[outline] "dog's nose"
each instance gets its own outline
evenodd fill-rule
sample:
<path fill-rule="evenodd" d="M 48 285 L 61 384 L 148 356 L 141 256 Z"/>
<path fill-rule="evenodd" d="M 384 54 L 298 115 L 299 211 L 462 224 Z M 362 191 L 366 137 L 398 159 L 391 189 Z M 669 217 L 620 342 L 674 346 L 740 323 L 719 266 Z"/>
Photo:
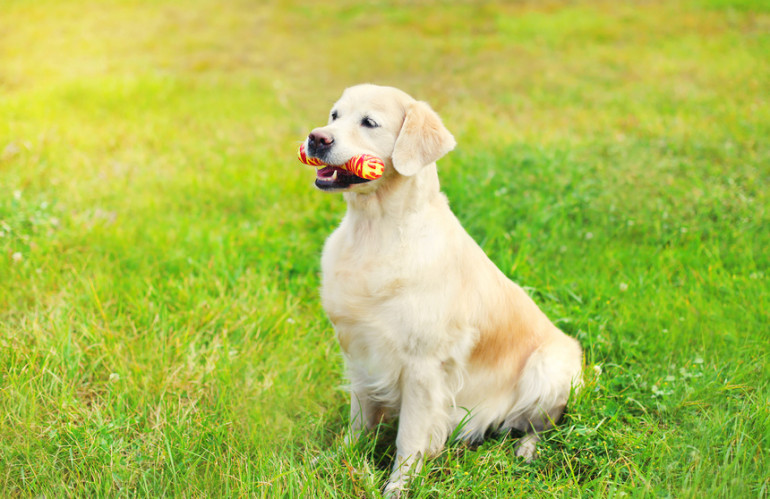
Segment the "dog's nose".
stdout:
<path fill-rule="evenodd" d="M 318 130 L 315 130 L 309 134 L 308 139 L 308 146 L 311 153 L 315 153 L 324 151 L 328 149 L 332 145 L 334 141 L 333 137 L 329 134 Z"/>

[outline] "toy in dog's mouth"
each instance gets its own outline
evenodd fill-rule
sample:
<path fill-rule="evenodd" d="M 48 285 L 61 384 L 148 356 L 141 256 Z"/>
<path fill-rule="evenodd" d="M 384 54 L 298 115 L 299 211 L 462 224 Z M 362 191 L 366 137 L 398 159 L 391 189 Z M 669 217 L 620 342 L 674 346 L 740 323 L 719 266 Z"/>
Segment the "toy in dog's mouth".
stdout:
<path fill-rule="evenodd" d="M 342 165 L 327 165 L 317 158 L 306 156 L 304 142 L 298 149 L 298 158 L 304 164 L 317 167 L 317 176 L 315 184 L 320 190 L 343 190 L 353 185 L 371 181 L 381 177 L 384 170 L 384 164 L 381 159 L 370 155 L 358 155 L 351 158 Z"/>

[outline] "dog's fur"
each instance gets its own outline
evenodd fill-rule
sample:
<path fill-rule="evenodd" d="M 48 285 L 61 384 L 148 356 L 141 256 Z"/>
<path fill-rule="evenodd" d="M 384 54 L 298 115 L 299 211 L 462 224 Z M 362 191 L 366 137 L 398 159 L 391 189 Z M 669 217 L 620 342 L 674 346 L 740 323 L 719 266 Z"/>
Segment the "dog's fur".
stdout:
<path fill-rule="evenodd" d="M 380 179 L 354 184 L 342 171 L 334 178 L 330 169 L 320 170 L 315 184 L 325 191 L 343 191 L 349 208 L 340 226 L 326 241 L 322 258 L 322 301 L 344 353 L 351 386 L 350 441 L 382 420 L 398 416 L 397 455 L 386 492 L 398 494 L 425 458 L 439 453 L 453 430 L 466 440 L 480 440 L 488 430 L 518 429 L 527 433 L 517 444 L 516 454 L 531 459 L 538 439 L 537 433 L 560 418 L 572 387 L 580 383 L 582 355 L 579 343 L 556 328 L 522 289 L 499 271 L 454 217 L 440 189 L 435 161 L 454 148 L 455 140 L 429 106 L 396 89 L 366 84 L 348 88 L 332 109 L 328 125 L 312 131 L 305 145 L 310 156 L 338 166 L 357 154 L 372 154 L 385 160 L 385 172 Z"/>

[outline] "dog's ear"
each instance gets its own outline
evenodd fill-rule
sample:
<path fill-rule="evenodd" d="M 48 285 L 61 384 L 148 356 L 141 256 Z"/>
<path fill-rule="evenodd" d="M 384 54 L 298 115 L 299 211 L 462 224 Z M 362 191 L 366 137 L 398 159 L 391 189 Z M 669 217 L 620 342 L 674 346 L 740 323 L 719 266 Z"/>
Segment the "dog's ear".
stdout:
<path fill-rule="evenodd" d="M 414 175 L 423 167 L 436 161 L 454 148 L 456 144 L 455 139 L 445 127 L 437 114 L 424 102 L 417 101 L 408 105 L 404 122 L 395 143 L 392 155 L 392 164 L 401 175 L 408 176 Z"/>

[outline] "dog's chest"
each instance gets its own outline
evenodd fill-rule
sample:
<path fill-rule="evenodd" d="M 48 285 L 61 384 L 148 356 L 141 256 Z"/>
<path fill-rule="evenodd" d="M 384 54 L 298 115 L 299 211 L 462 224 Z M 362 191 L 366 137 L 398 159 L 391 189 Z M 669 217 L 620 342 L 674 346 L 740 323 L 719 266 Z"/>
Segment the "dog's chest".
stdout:
<path fill-rule="evenodd" d="M 393 301 L 398 299 L 407 283 L 409 276 L 405 274 L 403 266 L 396 264 L 402 259 L 398 246 L 390 243 L 385 244 L 380 240 L 355 239 L 348 237 L 344 228 L 340 228 L 327 240 L 322 260 L 322 299 L 324 308 L 334 324 L 370 322 L 378 316 L 380 311 L 393 305 Z"/>
<path fill-rule="evenodd" d="M 321 296 L 324 309 L 334 325 L 342 348 L 351 356 L 368 355 L 379 349 L 394 352 L 413 353 L 417 350 L 431 350 L 435 331 L 441 327 L 433 318 L 447 316 L 446 311 L 441 309 L 448 300 L 436 295 L 442 289 L 439 269 L 429 263 L 435 260 L 435 253 L 442 243 L 441 239 L 398 235 L 391 237 L 384 231 L 362 234 L 351 233 L 345 223 L 327 239 L 322 259 L 322 285 Z"/>

